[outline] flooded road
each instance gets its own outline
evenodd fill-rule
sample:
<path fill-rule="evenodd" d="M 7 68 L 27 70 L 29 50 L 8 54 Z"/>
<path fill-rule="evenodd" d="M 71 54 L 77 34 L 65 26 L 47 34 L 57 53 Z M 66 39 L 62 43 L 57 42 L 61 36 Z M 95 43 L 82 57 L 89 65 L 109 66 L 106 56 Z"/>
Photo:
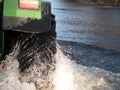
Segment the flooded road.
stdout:
<path fill-rule="evenodd" d="M 0 72 L 0 90 L 120 90 L 120 73 L 116 72 L 114 72 L 115 68 L 113 59 L 116 59 L 115 62 L 119 59 L 116 58 L 120 58 L 118 55 L 114 55 L 112 51 L 111 52 L 106 50 L 98 48 L 96 49 L 95 47 L 87 46 L 76 43 L 75 44 L 71 42 L 60 42 L 59 40 L 60 47 L 58 44 L 57 47 L 57 52 L 55 56 L 56 62 L 56 67 L 55 71 L 47 76 L 47 77 L 51 76 L 45 82 L 41 82 L 38 80 L 45 79 L 44 77 L 37 78 L 38 82 L 40 85 L 44 85 L 49 80 L 50 80 L 49 84 L 53 85 L 51 86 L 43 87 L 39 89 L 35 88 L 37 87 L 35 83 L 36 82 L 31 81 L 29 82 L 25 79 L 30 79 L 31 75 L 34 77 L 37 75 L 41 75 L 41 73 L 36 71 L 40 70 L 38 69 L 40 68 L 35 68 L 33 71 L 37 73 L 27 74 L 27 77 L 22 76 L 19 71 L 19 63 L 17 59 L 16 58 L 17 53 L 18 55 L 18 50 L 16 49 L 6 57 L 6 59 L 4 63 L 5 65 L 5 70 Z M 71 59 L 68 55 L 64 55 L 63 52 L 64 50 L 67 50 L 67 53 L 71 53 L 74 52 L 74 53 Z M 104 68 L 105 64 L 111 64 L 106 67 L 113 67 L 113 69 L 106 70 L 109 69 L 105 67 Z M 64 48 L 64 46 L 68 46 L 68 48 Z M 77 60 L 77 64 L 74 60 L 73 62 L 74 59 Z M 86 66 L 82 64 L 86 62 Z M 19 79 L 21 78 L 24 78 L 24 80 Z M 110 62 L 106 60 L 110 60 L 112 62 Z M 87 65 L 90 65 L 91 63 L 92 67 Z M 96 59 L 101 60 L 97 62 L 98 61 Z M 38 59 L 36 58 L 36 60 L 40 60 Z M 42 65 L 46 65 L 45 63 Z M 109 56 L 113 55 L 112 56 L 112 57 Z M 83 63 L 81 62 L 82 60 L 83 62 Z M 119 62 L 118 65 L 120 65 Z M 31 67 L 34 68 L 34 66 Z M 74 49 L 69 49 L 72 48 Z M 62 50 L 60 49 L 63 49 L 63 51 Z M 94 58 L 97 57 L 99 58 Z M 0 66 L 1 68 L 1 64 Z"/>
<path fill-rule="evenodd" d="M 120 90 L 120 29 L 119 31 L 120 25 L 120 10 L 119 8 L 107 7 L 91 5 L 81 5 L 80 3 L 74 2 L 62 2 L 65 0 L 51 0 L 52 2 L 52 11 L 56 16 L 57 25 L 56 29 L 57 33 L 57 52 L 54 58 L 55 62 L 51 63 L 57 68 L 49 74 L 48 73 L 47 80 L 43 77 L 41 75 L 41 68 L 44 72 L 47 69 L 43 69 L 47 63 L 42 62 L 44 63 L 38 62 L 42 65 L 37 68 L 33 65 L 31 65 L 32 70 L 31 71 L 31 72 L 36 72 L 31 74 L 28 73 L 27 77 L 23 77 L 19 71 L 19 63 L 17 59 L 17 54 L 19 54 L 19 48 L 17 49 L 15 48 L 12 53 L 6 56 L 5 60 L 3 62 L 0 66 L 1 69 L 4 64 L 5 68 L 5 69 L 0 71 L 0 90 Z M 38 79 L 37 80 L 38 86 L 36 82 L 32 81 L 29 82 L 25 79 L 33 79 L 37 75 L 41 77 L 35 79 Z M 41 53 L 37 53 L 35 60 L 37 61 L 41 59 L 37 58 Z M 49 86 L 45 87 L 44 84 L 48 83 L 49 80 L 50 88 Z M 44 86 L 39 89 L 36 88 L 40 86 L 39 85 L 43 85 Z M 41 80 L 44 80 L 44 82 L 41 83 Z M 22 77 L 25 80 L 21 80 Z M 31 52 L 33 52 L 32 49 Z M 75 0 L 70 0 L 73 1 Z"/>
<path fill-rule="evenodd" d="M 70 60 L 70 62 L 67 58 L 67 61 L 63 55 L 59 55 L 59 59 L 61 57 L 58 62 L 59 62 L 56 66 L 59 68 L 55 68 L 59 71 L 58 87 L 57 90 L 120 90 L 119 83 L 120 85 L 120 24 L 120 8 L 118 7 L 99 6 L 91 5 L 84 5 L 77 2 L 67 2 L 70 0 L 64 1 L 66 0 L 52 0 L 53 9 L 52 9 L 54 14 L 56 15 L 57 27 L 56 29 L 57 33 L 57 37 L 58 43 L 61 47 L 61 48 L 64 53 Z M 63 89 L 66 88 L 65 85 L 68 85 L 67 89 Z M 60 63 L 62 63 L 62 65 L 60 67 L 59 64 Z M 60 78 L 63 76 L 65 78 Z M 67 84 L 63 83 L 66 82 Z M 66 66 L 66 68 L 63 67 Z M 70 76 L 71 78 L 68 77 Z"/>
<path fill-rule="evenodd" d="M 95 45 L 99 47 L 103 47 L 109 49 L 117 50 L 120 51 L 120 8 L 116 7 L 117 8 L 113 7 L 98 6 L 92 5 L 82 5 L 79 3 L 74 1 L 68 2 L 70 0 L 52 0 L 52 7 L 53 12 L 56 16 L 57 24 L 57 33 L 58 37 L 57 38 L 58 40 L 62 40 L 78 42 L 87 44 L 91 45 Z"/>

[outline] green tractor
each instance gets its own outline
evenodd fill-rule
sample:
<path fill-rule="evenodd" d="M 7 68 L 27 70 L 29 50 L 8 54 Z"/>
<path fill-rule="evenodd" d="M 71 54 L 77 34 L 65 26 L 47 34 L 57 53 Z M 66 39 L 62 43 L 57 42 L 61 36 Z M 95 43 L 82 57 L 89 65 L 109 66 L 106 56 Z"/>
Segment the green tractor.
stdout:
<path fill-rule="evenodd" d="M 31 64 L 37 63 L 35 61 L 35 57 L 36 53 L 40 53 L 41 56 L 39 56 L 40 60 L 40 62 L 47 62 L 52 63 L 52 59 L 51 58 L 55 55 L 56 51 L 56 33 L 55 28 L 56 26 L 55 17 L 52 13 L 51 15 L 51 6 L 50 2 L 42 0 L 0 0 L 0 52 L 1 58 L 0 63 L 3 59 L 4 57 L 12 51 L 16 44 L 17 42 L 20 46 L 20 50 L 18 56 L 17 54 L 17 58 L 19 62 L 19 68 L 20 72 L 23 72 L 27 69 L 25 68 L 29 68 Z"/>

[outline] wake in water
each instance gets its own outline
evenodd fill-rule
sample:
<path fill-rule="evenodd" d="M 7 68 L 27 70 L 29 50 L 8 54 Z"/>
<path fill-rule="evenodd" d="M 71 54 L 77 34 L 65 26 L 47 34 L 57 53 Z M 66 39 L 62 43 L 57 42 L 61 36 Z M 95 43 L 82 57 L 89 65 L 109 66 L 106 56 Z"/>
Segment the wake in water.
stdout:
<path fill-rule="evenodd" d="M 63 54 L 59 46 L 57 46 L 57 53 L 55 57 L 56 63 L 55 67 L 57 68 L 54 70 L 55 69 L 48 70 L 50 71 L 47 77 L 46 76 L 44 77 L 45 73 L 42 77 L 41 74 L 42 69 L 44 72 L 47 68 L 45 63 L 40 63 L 39 66 L 40 64 L 39 68 L 33 65 L 31 66 L 29 70 L 31 70 L 30 75 L 29 73 L 25 73 L 21 74 L 19 71 L 19 63 L 16 57 L 19 52 L 19 48 L 13 50 L 13 52 L 9 54 L 1 65 L 0 68 L 3 64 L 5 66 L 5 70 L 4 71 L 0 71 L 0 90 L 38 90 L 37 88 L 40 87 L 44 87 L 40 89 L 39 90 L 120 90 L 120 74 L 117 74 L 105 71 L 94 67 L 92 68 L 87 67 L 83 66 L 77 64 L 69 58 Z M 49 85 L 47 86 L 46 87 L 46 82 Z M 38 59 L 36 56 L 36 60 Z M 39 58 L 39 53 L 38 56 Z M 52 68 L 52 66 L 50 67 Z M 54 65 L 53 67 L 54 68 Z"/>
<path fill-rule="evenodd" d="M 63 54 L 61 50 L 58 47 L 56 57 L 57 58 L 56 65 L 56 69 L 55 76 L 54 80 L 55 90 L 120 90 L 120 85 L 119 87 L 120 81 L 120 74 L 116 74 L 103 70 L 93 67 L 91 68 L 76 64 L 75 61 L 72 60 Z"/>

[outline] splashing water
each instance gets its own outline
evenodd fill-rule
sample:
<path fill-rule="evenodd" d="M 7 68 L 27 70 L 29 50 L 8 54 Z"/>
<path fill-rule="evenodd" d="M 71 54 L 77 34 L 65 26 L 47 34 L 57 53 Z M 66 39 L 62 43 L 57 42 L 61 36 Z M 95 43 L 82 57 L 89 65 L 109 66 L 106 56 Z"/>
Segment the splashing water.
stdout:
<path fill-rule="evenodd" d="M 51 80 L 51 85 L 52 83 L 54 87 L 52 89 L 50 88 L 39 89 L 41 90 L 120 90 L 120 74 L 116 74 L 99 69 L 94 67 L 92 68 L 87 67 L 83 66 L 77 64 L 69 58 L 63 54 L 59 46 L 57 46 L 57 53 L 55 57 L 56 59 L 56 69 L 52 75 L 51 77 L 55 80 Z M 0 90 L 37 90 L 35 85 L 34 82 L 29 82 L 29 83 L 26 81 L 22 82 L 20 79 L 21 75 L 20 75 L 18 67 L 19 65 L 18 61 L 16 58 L 17 54 L 19 53 L 19 49 L 14 49 L 12 53 L 9 54 L 6 58 L 5 62 L 1 63 L 5 66 L 5 70 L 4 71 L 0 71 Z M 2 66 L 1 64 L 0 67 Z M 39 81 L 39 78 L 38 79 Z"/>
<path fill-rule="evenodd" d="M 5 70 L 0 72 L 0 90 L 38 90 L 38 87 L 41 90 L 40 88 L 44 87 L 45 86 L 46 86 L 51 78 L 49 78 L 51 75 L 51 70 L 50 72 L 51 67 L 48 71 L 46 69 L 48 68 L 46 67 L 49 63 L 48 64 L 40 62 L 39 66 L 40 65 L 38 68 L 35 64 L 34 64 L 30 66 L 31 67 L 27 69 L 31 71 L 28 73 L 20 73 L 19 68 L 19 63 L 17 59 L 17 55 L 19 54 L 19 45 L 15 45 L 17 46 L 14 48 L 13 52 L 8 55 L 7 54 L 5 61 L 4 59 L 1 65 L 0 64 L 0 69 L 3 65 L 5 68 Z M 37 61 L 39 58 L 39 54 L 35 54 L 38 55 L 35 60 Z M 50 75 L 46 76 L 46 72 L 48 72 L 49 70 L 49 74 Z M 42 74 L 43 72 L 44 70 L 44 74 Z"/>
<path fill-rule="evenodd" d="M 56 68 L 54 82 L 55 90 L 120 90 L 120 85 L 119 87 L 120 81 L 120 74 L 115 74 L 108 72 L 107 71 L 96 68 L 95 67 L 91 68 L 83 66 L 77 64 L 66 56 L 64 55 L 60 49 L 56 49 L 58 50 L 56 56 Z"/>
<path fill-rule="evenodd" d="M 18 47 L 14 48 L 14 49 L 12 53 L 11 52 L 8 56 L 7 55 L 5 60 L 2 64 L 4 65 L 5 69 L 4 71 L 0 72 L 0 90 L 35 90 L 35 87 L 33 83 L 22 82 L 19 80 L 20 76 L 18 68 L 19 66 L 18 59 L 17 61 L 16 57 L 19 52 L 19 47 Z"/>

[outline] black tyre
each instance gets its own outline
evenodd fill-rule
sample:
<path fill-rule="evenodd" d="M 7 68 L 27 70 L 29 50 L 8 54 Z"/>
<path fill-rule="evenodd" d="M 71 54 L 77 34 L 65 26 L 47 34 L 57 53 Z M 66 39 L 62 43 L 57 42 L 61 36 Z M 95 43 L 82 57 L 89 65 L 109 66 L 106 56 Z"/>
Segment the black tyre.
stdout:
<path fill-rule="evenodd" d="M 20 79 L 21 81 L 30 82 L 34 82 L 34 85 L 35 83 L 37 89 L 39 89 L 46 86 L 50 85 L 50 81 L 49 76 L 55 69 L 55 61 L 54 57 L 56 53 L 56 35 L 55 26 L 56 28 L 55 16 L 53 15 L 50 16 L 52 17 L 51 24 L 51 29 L 49 31 L 42 33 L 27 33 L 11 31 L 4 31 L 5 35 L 5 51 L 4 56 L 10 53 L 13 49 L 17 42 L 18 43 L 19 43 L 20 48 L 19 55 L 18 53 L 17 57 L 19 64 L 19 70 L 21 75 Z M 39 78 L 39 82 L 38 80 Z"/>
<path fill-rule="evenodd" d="M 55 61 L 54 57 L 56 53 L 56 34 L 55 27 L 56 23 L 55 21 L 55 17 L 56 16 L 52 15 L 51 28 L 51 30 L 40 34 L 24 34 L 21 36 L 20 43 L 20 52 L 18 56 L 18 59 L 20 64 L 19 68 L 21 73 L 21 81 L 34 82 L 34 85 L 35 83 L 37 89 L 38 89 L 51 86 L 50 82 L 51 82 L 50 76 L 53 72 L 55 69 Z"/>
<path fill-rule="evenodd" d="M 51 58 L 55 55 L 56 51 L 56 34 L 55 27 L 56 23 L 55 20 L 55 16 L 53 15 L 51 15 L 52 19 L 51 24 L 51 29 L 49 31 L 42 33 L 25 33 L 13 31 L 4 31 L 5 35 L 5 49 L 4 56 L 12 51 L 14 46 L 15 46 L 16 43 L 19 43 L 20 45 L 20 51 L 18 56 L 17 57 L 20 64 L 19 68 L 21 72 L 25 71 L 26 68 L 29 68 L 30 65 L 35 62 L 34 58 L 35 58 L 36 53 L 41 53 L 41 57 L 40 55 L 41 61 L 39 62 L 47 62 L 52 63 Z"/>
<path fill-rule="evenodd" d="M 56 52 L 56 39 L 55 24 L 55 20 L 54 15 L 52 15 L 52 19 L 51 24 L 52 22 L 51 26 L 51 30 L 48 31 L 43 33 L 38 34 L 32 33 L 34 34 L 21 34 L 21 35 L 18 40 L 21 40 L 19 41 L 20 45 L 20 52 L 18 56 L 18 58 L 20 65 L 20 70 L 21 72 L 25 70 L 27 67 L 28 69 L 30 65 L 37 62 L 36 61 L 35 62 L 35 58 L 36 54 L 40 54 L 40 59 L 39 59 L 40 61 L 38 62 L 37 63 L 43 62 L 47 62 L 52 63 L 52 59 Z"/>

